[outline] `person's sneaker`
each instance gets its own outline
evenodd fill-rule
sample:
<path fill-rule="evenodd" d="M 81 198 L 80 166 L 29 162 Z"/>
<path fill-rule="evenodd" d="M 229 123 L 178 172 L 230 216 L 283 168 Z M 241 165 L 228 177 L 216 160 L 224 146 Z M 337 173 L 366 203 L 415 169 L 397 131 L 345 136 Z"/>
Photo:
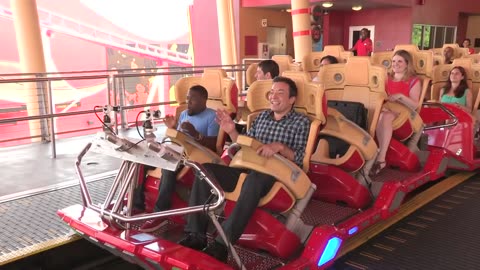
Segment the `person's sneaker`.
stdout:
<path fill-rule="evenodd" d="M 140 231 L 147 232 L 152 232 L 157 230 L 167 222 L 168 221 L 162 218 L 158 218 L 158 219 L 149 220 L 144 223 L 140 228 Z"/>
<path fill-rule="evenodd" d="M 214 242 L 208 245 L 203 251 L 203 252 L 220 261 L 226 263 L 228 258 L 228 248 L 223 244 L 219 242 L 215 241 Z"/>
<path fill-rule="evenodd" d="M 207 245 L 207 241 L 206 237 L 200 235 L 196 233 L 188 233 L 188 235 L 177 243 L 180 244 L 180 245 L 191 248 L 196 250 L 200 250 L 204 249 Z"/>

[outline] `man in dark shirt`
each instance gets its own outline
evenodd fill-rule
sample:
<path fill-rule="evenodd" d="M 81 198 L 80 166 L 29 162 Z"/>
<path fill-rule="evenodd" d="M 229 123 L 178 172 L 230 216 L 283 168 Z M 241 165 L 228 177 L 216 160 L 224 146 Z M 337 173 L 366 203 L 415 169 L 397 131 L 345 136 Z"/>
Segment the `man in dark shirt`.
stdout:
<path fill-rule="evenodd" d="M 268 95 L 270 103 L 270 109 L 263 112 L 256 118 L 251 127 L 247 132 L 247 136 L 251 136 L 264 144 L 257 150 L 258 154 L 265 157 L 271 157 L 275 154 L 279 154 L 301 166 L 303 161 L 310 126 L 310 122 L 307 116 L 296 112 L 293 108 L 297 94 L 297 87 L 291 79 L 283 77 L 276 77 L 273 81 L 272 88 Z M 235 243 L 243 232 L 255 210 L 261 198 L 267 194 L 276 180 L 271 176 L 257 171 L 234 168 L 216 164 L 204 164 L 205 168 L 212 174 L 225 191 L 233 191 L 241 173 L 249 173 L 242 187 L 240 195 L 230 216 L 223 222 L 222 227 L 230 242 Z M 189 216 L 186 228 L 187 236 L 178 243 L 191 248 L 201 250 L 215 258 L 221 261 L 226 261 L 228 254 L 228 249 L 221 237 L 217 237 L 215 241 L 207 247 L 206 232 L 208 225 L 208 216 L 203 213 L 194 213 Z M 204 204 L 210 196 L 210 187 L 206 182 L 201 180 L 197 176 L 192 189 L 189 205 L 191 206 Z M 229 114 L 225 111 L 217 111 L 217 121 L 221 127 L 231 138 L 234 143 L 239 135 Z"/>

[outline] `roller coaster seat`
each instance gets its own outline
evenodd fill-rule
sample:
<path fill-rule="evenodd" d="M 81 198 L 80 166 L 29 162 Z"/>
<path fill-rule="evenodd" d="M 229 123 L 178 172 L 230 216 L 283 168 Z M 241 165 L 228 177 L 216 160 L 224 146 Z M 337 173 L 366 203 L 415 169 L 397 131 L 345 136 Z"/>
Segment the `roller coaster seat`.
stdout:
<path fill-rule="evenodd" d="M 349 57 L 353 56 L 353 52 L 349 51 L 345 51 L 342 45 L 326 45 L 323 51 L 317 52 L 312 52 L 304 56 L 302 63 L 302 67 L 304 71 L 309 72 L 311 76 L 316 76 L 320 69 L 321 58 L 325 56 L 330 55 L 336 57 L 339 63 L 345 63 Z"/>
<path fill-rule="evenodd" d="M 437 64 L 444 64 L 444 60 L 443 53 L 445 49 L 445 48 L 450 47 L 454 49 L 453 59 L 456 59 L 461 58 L 468 55 L 468 48 L 464 48 L 455 43 L 451 43 L 453 44 L 443 44 L 442 48 L 435 48 L 431 49 L 436 57 L 438 56 L 440 57 L 435 59 L 440 59 L 440 62 Z"/>
<path fill-rule="evenodd" d="M 457 58 L 459 59 L 454 59 L 452 64 L 438 65 L 434 67 L 433 72 L 432 80 L 431 99 L 435 101 L 440 101 L 440 91 L 445 85 L 450 75 L 450 71 L 454 68 L 452 67 L 460 66 L 464 68 L 466 73 L 468 88 L 472 91 L 473 101 L 472 113 L 475 113 L 478 107 L 478 104 L 480 101 L 478 94 L 480 79 L 480 65 L 474 65 L 471 58 Z"/>
<path fill-rule="evenodd" d="M 414 110 L 400 103 L 393 103 L 389 102 L 385 106 L 398 114 L 393 123 L 393 136 L 400 141 L 405 141 L 422 131 L 423 127 L 423 122 L 418 114 L 429 89 L 430 81 L 433 71 L 433 52 L 431 51 L 419 50 L 416 45 L 408 44 L 403 45 L 397 45 L 393 52 L 381 52 L 372 54 L 372 63 L 376 64 L 380 64 L 386 67 L 390 72 L 392 58 L 395 51 L 400 50 L 404 50 L 410 53 L 413 59 L 415 71 L 421 80 L 422 85 L 420 97 L 417 106 Z"/>
<path fill-rule="evenodd" d="M 403 44 L 399 45 L 396 45 L 393 51 L 373 52 L 371 58 L 372 63 L 378 65 L 384 65 L 390 73 L 392 66 L 392 59 L 394 52 L 400 50 L 404 50 L 410 53 L 414 59 L 414 67 L 417 75 L 422 76 L 431 77 L 431 75 L 434 63 L 433 60 L 433 52 L 429 50 L 419 50 L 417 46 L 412 44 Z"/>
<path fill-rule="evenodd" d="M 279 66 L 279 74 L 281 74 L 285 71 L 290 70 L 299 71 L 301 70 L 301 66 L 293 61 L 293 58 L 289 55 L 276 55 L 272 56 L 272 58 Z M 257 70 L 258 66 L 258 63 L 253 63 L 248 66 L 248 67 L 246 71 L 246 81 L 247 85 L 251 86 L 253 82 L 256 81 L 255 74 Z"/>
<path fill-rule="evenodd" d="M 256 77 L 255 77 L 258 66 L 258 63 L 253 63 L 249 65 L 246 71 L 246 83 L 249 87 L 255 80 L 256 82 Z"/>
<path fill-rule="evenodd" d="M 325 93 L 327 100 L 348 101 L 363 103 L 368 112 L 367 123 L 367 130 L 364 130 L 354 123 L 350 121 L 339 112 L 332 108 L 328 108 L 327 124 L 320 132 L 321 135 L 331 136 L 342 140 L 351 144 L 344 156 L 331 158 L 329 155 L 329 147 L 328 143 L 324 138 L 320 140 L 315 152 L 312 156 L 311 161 L 326 164 L 335 165 L 349 172 L 354 172 L 362 168 L 366 162 L 375 159 L 378 148 L 374 140 L 376 126 L 383 102 L 386 96 L 385 89 L 385 68 L 378 66 L 371 65 L 370 61 L 368 57 L 350 57 L 346 64 L 329 65 L 322 68 L 320 72 L 321 79 L 325 88 Z"/>
<path fill-rule="evenodd" d="M 480 54 L 472 54 L 470 55 L 466 55 L 462 58 L 468 58 L 472 59 L 474 65 L 475 64 L 480 64 Z"/>
<path fill-rule="evenodd" d="M 323 97 L 323 89 L 317 84 L 310 83 L 305 86 L 298 87 L 298 94 L 295 105 L 295 109 L 306 114 L 312 120 L 303 165 L 303 170 L 292 162 L 283 158 L 271 157 L 273 158 L 265 158 L 257 155 L 255 150 L 262 145 L 254 139 L 246 136 L 239 136 L 237 143 L 242 146 L 241 148 L 235 155 L 230 163 L 230 167 L 246 168 L 262 172 L 274 176 L 277 180 L 273 187 L 266 196 L 261 199 L 259 206 L 277 212 L 285 212 L 291 209 L 297 200 L 304 198 L 312 184 L 307 175 L 308 167 L 310 163 L 310 157 L 313 151 L 316 138 L 318 131 L 325 120 L 322 107 Z M 270 107 L 267 96 L 272 86 L 272 80 L 266 80 L 264 81 L 257 81 L 252 84 L 247 95 L 247 102 L 248 108 L 253 112 L 249 116 L 247 123 L 247 129 L 260 112 Z M 237 201 L 244 179 L 246 175 L 242 175 L 234 192 L 225 192 L 226 198 L 230 201 Z"/>
<path fill-rule="evenodd" d="M 175 93 L 176 99 L 179 105 L 177 108 L 175 117 L 179 116 L 181 112 L 187 108 L 187 100 L 186 102 L 187 93 L 191 86 L 198 85 L 202 85 L 207 89 L 208 93 L 207 107 L 217 110 L 221 108 L 228 110 L 234 116 L 237 110 L 237 103 L 238 91 L 235 82 L 232 78 L 228 77 L 225 71 L 221 69 L 205 69 L 201 77 L 185 77 L 178 80 L 175 85 Z M 216 155 L 211 155 L 213 152 L 197 143 L 192 139 L 178 131 L 168 129 L 166 136 L 185 147 L 185 151 L 189 158 L 200 163 L 208 162 L 219 163 L 217 159 L 223 151 L 226 138 L 225 132 L 220 129 L 217 137 L 216 150 Z M 161 178 L 161 170 L 158 168 L 148 172 L 148 175 L 157 178 Z M 177 174 L 177 179 L 182 178 L 187 172 L 189 168 L 185 168 Z"/>
<path fill-rule="evenodd" d="M 289 55 L 273 55 L 271 59 L 276 62 L 279 66 L 279 74 L 281 74 L 285 71 L 289 70 L 293 70 L 297 71 L 301 70 L 301 65 L 298 63 L 294 62 L 294 59 Z"/>

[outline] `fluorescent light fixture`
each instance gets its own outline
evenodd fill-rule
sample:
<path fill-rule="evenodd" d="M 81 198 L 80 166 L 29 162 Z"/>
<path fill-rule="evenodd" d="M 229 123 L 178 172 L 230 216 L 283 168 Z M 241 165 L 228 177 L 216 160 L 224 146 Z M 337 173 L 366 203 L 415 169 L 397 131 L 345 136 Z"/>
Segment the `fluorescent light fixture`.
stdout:
<path fill-rule="evenodd" d="M 322 5 L 324 8 L 329 8 L 333 6 L 333 3 L 331 2 L 323 2 Z"/>
<path fill-rule="evenodd" d="M 352 10 L 356 11 L 360 11 L 362 8 L 362 6 L 360 5 L 355 5 L 357 6 L 352 6 Z"/>
<path fill-rule="evenodd" d="M 341 239 L 337 237 L 332 237 L 334 238 L 329 239 L 317 265 L 321 266 L 335 258 L 336 255 L 341 245 L 342 241 Z"/>

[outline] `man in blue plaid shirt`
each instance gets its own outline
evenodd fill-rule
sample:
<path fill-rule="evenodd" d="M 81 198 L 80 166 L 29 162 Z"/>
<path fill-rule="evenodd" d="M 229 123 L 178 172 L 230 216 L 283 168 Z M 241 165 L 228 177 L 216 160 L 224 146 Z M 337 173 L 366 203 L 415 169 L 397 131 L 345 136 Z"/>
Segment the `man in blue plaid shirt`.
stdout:
<path fill-rule="evenodd" d="M 310 125 L 310 121 L 307 116 L 296 112 L 293 108 L 297 94 L 297 88 L 294 81 L 285 77 L 276 77 L 273 81 L 272 88 L 268 96 L 270 103 L 270 109 L 259 114 L 246 134 L 253 137 L 263 143 L 256 153 L 265 157 L 271 157 L 275 154 L 279 154 L 294 162 L 301 167 L 303 161 Z M 229 192 L 233 191 L 241 173 L 248 173 L 241 190 L 240 195 L 230 216 L 222 223 L 222 227 L 228 239 L 233 243 L 237 241 L 243 232 L 255 210 L 261 198 L 267 194 L 276 181 L 274 177 L 260 172 L 225 166 L 217 164 L 204 164 L 203 166 L 214 176 L 225 191 Z M 186 228 L 187 236 L 178 243 L 197 250 L 201 250 L 220 261 L 226 261 L 228 257 L 228 248 L 221 238 L 217 237 L 213 243 L 207 246 L 206 232 L 209 219 L 204 213 L 189 214 Z M 211 194 L 209 185 L 197 177 L 193 185 L 189 205 L 193 206 L 204 204 Z M 217 121 L 222 129 L 230 136 L 234 143 L 239 135 L 228 112 L 221 110 L 217 110 Z"/>

